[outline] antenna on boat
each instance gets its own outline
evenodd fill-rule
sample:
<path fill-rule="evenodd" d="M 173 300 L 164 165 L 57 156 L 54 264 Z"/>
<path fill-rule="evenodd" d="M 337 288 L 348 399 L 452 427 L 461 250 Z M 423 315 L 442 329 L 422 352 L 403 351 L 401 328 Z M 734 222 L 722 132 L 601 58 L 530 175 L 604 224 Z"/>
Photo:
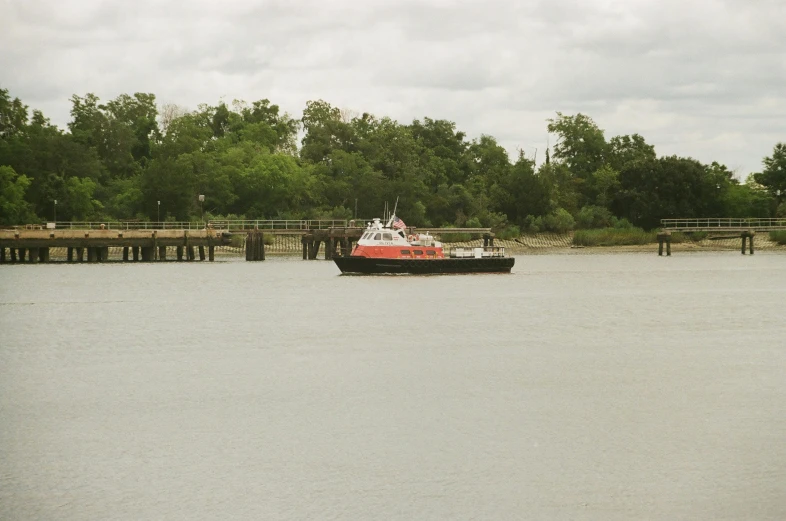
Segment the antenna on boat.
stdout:
<path fill-rule="evenodd" d="M 393 219 L 395 216 L 396 208 L 397 210 L 398 197 L 397 197 L 392 214 L 389 215 L 388 220 L 387 227 L 390 227 L 392 224 Z"/>

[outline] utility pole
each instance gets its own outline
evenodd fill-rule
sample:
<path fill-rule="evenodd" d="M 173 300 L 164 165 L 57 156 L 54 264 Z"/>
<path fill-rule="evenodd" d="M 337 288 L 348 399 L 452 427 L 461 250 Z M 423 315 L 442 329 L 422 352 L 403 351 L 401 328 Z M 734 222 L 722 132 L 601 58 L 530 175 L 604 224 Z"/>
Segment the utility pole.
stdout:
<path fill-rule="evenodd" d="M 160 223 L 160 206 L 161 202 L 159 199 L 157 202 L 157 223 Z"/>

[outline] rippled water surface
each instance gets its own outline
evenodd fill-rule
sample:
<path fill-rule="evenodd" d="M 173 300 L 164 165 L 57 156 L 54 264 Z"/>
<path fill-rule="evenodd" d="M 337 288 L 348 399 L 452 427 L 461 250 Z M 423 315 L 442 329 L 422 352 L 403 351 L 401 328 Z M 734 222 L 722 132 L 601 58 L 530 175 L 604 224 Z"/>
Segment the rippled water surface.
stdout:
<path fill-rule="evenodd" d="M 519 256 L 511 275 L 341 277 L 332 262 L 277 258 L 261 262 L 0 266 L 0 520 L 430 519 L 657 520 L 786 520 L 786 255 L 761 253 L 752 257 L 726 252 L 659 257 L 649 254 Z"/>

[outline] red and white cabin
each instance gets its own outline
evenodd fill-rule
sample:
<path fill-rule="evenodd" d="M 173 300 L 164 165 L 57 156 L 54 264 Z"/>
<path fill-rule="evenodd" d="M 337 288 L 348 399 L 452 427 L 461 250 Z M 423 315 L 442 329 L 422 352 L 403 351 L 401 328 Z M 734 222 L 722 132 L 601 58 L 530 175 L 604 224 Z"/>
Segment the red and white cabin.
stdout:
<path fill-rule="evenodd" d="M 442 243 L 434 240 L 430 233 L 406 235 L 404 229 L 391 228 L 396 216 L 392 216 L 389 222 L 383 226 L 379 218 L 375 218 L 367 227 L 353 249 L 351 255 L 356 257 L 383 258 L 430 259 L 440 259 L 444 258 Z"/>

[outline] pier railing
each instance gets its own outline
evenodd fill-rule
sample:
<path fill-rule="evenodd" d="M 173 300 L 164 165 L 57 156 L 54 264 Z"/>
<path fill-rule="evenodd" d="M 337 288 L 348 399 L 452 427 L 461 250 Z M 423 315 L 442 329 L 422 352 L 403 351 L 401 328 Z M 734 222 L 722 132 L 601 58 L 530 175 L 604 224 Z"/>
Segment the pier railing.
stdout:
<path fill-rule="evenodd" d="M 671 231 L 743 231 L 747 230 L 762 231 L 786 230 L 786 218 L 694 218 L 690 219 L 661 219 L 661 226 L 664 230 Z"/>
<path fill-rule="evenodd" d="M 41 224 L 20 226 L 20 228 L 24 228 L 89 230 L 98 229 L 121 230 L 199 230 L 204 229 L 208 226 L 214 229 L 231 231 L 254 230 L 290 230 L 297 231 L 321 229 L 359 227 L 364 228 L 366 223 L 362 219 L 352 220 L 326 219 L 310 220 L 224 220 L 155 222 L 151 221 L 128 221 L 114 222 L 102 221 L 98 222 L 84 221 L 59 221 L 54 223 L 50 222 Z"/>
<path fill-rule="evenodd" d="M 334 228 L 361 227 L 365 226 L 362 220 L 358 220 L 354 221 L 350 220 L 326 219 L 312 220 L 263 220 L 212 220 L 207 222 L 215 229 L 231 231 L 254 230 L 292 230 L 296 232 L 304 230 L 317 230 Z"/>
<path fill-rule="evenodd" d="M 147 221 L 63 221 L 24 225 L 16 227 L 22 229 L 92 230 L 201 230 L 207 227 L 217 230 L 240 232 L 253 230 L 268 231 L 281 234 L 290 229 L 294 234 L 314 230 L 325 230 L 341 228 L 355 228 L 364 229 L 373 219 L 355 218 L 357 219 L 313 219 L 291 220 L 275 220 L 268 219 L 185 221 L 167 221 L 163 222 Z M 491 228 L 457 228 L 421 227 L 407 226 L 409 232 L 429 232 L 435 235 L 469 234 L 486 234 L 491 232 Z"/>
<path fill-rule="evenodd" d="M 40 229 L 52 228 L 60 230 L 96 230 L 100 229 L 117 230 L 196 230 L 205 229 L 205 223 L 201 221 L 158 222 L 138 221 L 124 221 L 120 222 L 102 221 L 98 222 L 82 221 L 59 221 L 54 223 L 50 222 L 40 225 Z M 27 225 L 25 228 L 33 227 L 35 225 Z"/>

